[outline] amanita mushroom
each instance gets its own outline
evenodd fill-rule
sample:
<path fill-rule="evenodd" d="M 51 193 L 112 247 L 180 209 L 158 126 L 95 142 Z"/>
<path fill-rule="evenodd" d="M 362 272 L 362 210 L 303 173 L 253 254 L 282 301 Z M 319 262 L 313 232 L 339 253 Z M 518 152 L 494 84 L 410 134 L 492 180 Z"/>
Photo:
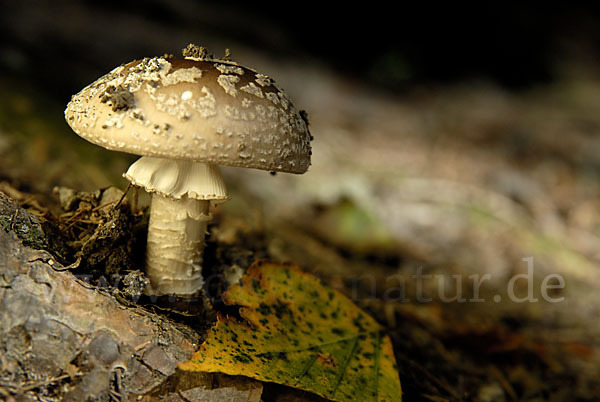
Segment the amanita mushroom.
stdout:
<path fill-rule="evenodd" d="M 287 96 L 269 77 L 231 61 L 227 55 L 224 59 L 215 59 L 202 48 L 191 45 L 183 52 L 184 58 L 168 56 L 137 60 L 116 68 L 88 86 L 72 98 L 65 111 L 65 118 L 73 130 L 84 139 L 108 149 L 140 155 L 124 175 L 134 185 L 144 187 L 152 196 L 146 260 L 146 271 L 151 283 L 149 293 L 159 295 L 173 294 L 183 296 L 194 295 L 203 285 L 201 270 L 206 226 L 210 219 L 209 205 L 229 199 L 218 165 L 225 165 L 266 170 L 272 172 L 304 173 L 310 165 L 311 139 L 305 115 L 294 107 Z"/>

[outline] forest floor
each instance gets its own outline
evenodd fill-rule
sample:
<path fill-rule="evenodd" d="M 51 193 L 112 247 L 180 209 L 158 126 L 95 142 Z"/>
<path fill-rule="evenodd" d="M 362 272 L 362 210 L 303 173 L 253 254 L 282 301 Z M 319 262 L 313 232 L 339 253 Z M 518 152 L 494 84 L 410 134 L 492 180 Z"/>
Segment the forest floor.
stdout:
<path fill-rule="evenodd" d="M 298 106 L 308 110 L 313 142 L 313 163 L 308 173 L 298 176 L 230 168 L 223 169 L 232 199 L 215 210 L 210 230 L 205 271 L 222 275 L 226 270 L 245 269 L 257 259 L 294 263 L 339 290 L 383 324 L 392 340 L 406 400 L 551 401 L 595 400 L 600 394 L 600 197 L 600 80 L 571 78 L 514 94 L 484 81 L 412 91 L 401 99 L 382 94 L 316 67 L 270 66 Z M 130 301 L 140 296 L 136 275 L 141 275 L 148 198 L 140 192 L 139 205 L 133 214 L 127 199 L 120 210 L 106 210 L 103 205 L 120 197 L 119 190 L 127 186 L 121 175 L 134 158 L 90 145 L 71 132 L 61 117 L 64 106 L 55 104 L 30 88 L 18 88 L 15 82 L 0 79 L 0 191 L 12 199 L 4 199 L 4 232 L 16 232 L 17 210 L 50 223 L 43 227 L 45 241 L 27 243 L 22 247 L 47 250 L 68 273 L 89 275 L 89 287 L 107 297 L 121 299 L 127 308 L 166 327 L 177 327 L 177 351 L 167 351 L 172 360 L 184 359 L 202 338 L 204 328 L 188 316 Z M 28 377 L 9 377 L 7 358 L 0 361 L 0 396 L 38 392 L 43 385 L 27 388 Z M 80 351 L 72 351 L 80 360 L 64 362 L 66 376 L 87 370 Z M 159 365 L 163 375 L 143 383 L 157 385 L 174 373 L 171 360 L 167 369 Z M 101 284 L 114 274 L 130 275 L 128 285 Z M 217 303 L 223 283 L 211 290 L 211 303 Z M 46 400 L 53 400 L 57 391 L 46 384 Z M 15 325 L 8 339 L 20 339 Z M 21 371 L 32 360 L 20 359 Z M 112 308 L 98 314 L 115 313 Z"/>

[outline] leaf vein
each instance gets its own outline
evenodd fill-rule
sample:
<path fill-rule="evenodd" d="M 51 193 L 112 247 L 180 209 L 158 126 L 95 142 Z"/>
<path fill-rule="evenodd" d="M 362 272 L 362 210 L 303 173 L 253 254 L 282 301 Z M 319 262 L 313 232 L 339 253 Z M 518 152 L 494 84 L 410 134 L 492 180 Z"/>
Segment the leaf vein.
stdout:
<path fill-rule="evenodd" d="M 310 359 L 303 370 L 297 376 L 296 374 L 297 381 L 300 381 L 300 378 L 305 376 L 318 358 L 318 353 L 314 353 L 311 357 Z"/>
<path fill-rule="evenodd" d="M 352 348 L 350 352 L 347 356 L 338 376 L 334 389 L 331 391 L 331 395 L 333 398 L 333 396 L 337 390 L 342 380 L 345 373 L 350 360 L 354 354 L 358 345 L 358 336 L 357 336 L 355 337 L 354 338 L 354 343 Z"/>

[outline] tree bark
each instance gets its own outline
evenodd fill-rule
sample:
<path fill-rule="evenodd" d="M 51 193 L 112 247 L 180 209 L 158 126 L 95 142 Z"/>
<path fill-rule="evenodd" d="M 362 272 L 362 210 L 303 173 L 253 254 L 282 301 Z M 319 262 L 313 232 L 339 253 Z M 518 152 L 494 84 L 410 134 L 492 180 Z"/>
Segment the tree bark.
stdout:
<path fill-rule="evenodd" d="M 50 401 L 55 396 L 67 400 L 108 399 L 109 393 L 118 394 L 119 399 L 124 400 L 128 394 L 141 394 L 149 391 L 175 372 L 177 363 L 186 360 L 198 344 L 198 335 L 190 329 L 136 306 L 125 306 L 106 290 L 91 286 L 63 267 L 48 252 L 28 246 L 44 246 L 41 227 L 37 219 L 0 193 L 0 399 L 11 396 L 32 397 L 36 395 L 47 395 Z M 23 241 L 33 236 L 37 241 Z"/>

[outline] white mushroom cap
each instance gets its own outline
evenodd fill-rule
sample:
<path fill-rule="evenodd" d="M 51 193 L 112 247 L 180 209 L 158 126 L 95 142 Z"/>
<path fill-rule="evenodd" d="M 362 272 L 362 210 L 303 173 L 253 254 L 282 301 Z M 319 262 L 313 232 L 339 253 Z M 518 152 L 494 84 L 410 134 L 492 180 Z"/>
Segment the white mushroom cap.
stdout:
<path fill-rule="evenodd" d="M 227 60 L 161 57 L 155 57 L 131 62 L 115 69 L 85 88 L 71 99 L 65 111 L 66 120 L 77 134 L 91 142 L 109 149 L 145 156 L 185 160 L 292 173 L 304 173 L 310 165 L 311 138 L 304 115 L 294 107 L 284 92 L 268 77 Z"/>

